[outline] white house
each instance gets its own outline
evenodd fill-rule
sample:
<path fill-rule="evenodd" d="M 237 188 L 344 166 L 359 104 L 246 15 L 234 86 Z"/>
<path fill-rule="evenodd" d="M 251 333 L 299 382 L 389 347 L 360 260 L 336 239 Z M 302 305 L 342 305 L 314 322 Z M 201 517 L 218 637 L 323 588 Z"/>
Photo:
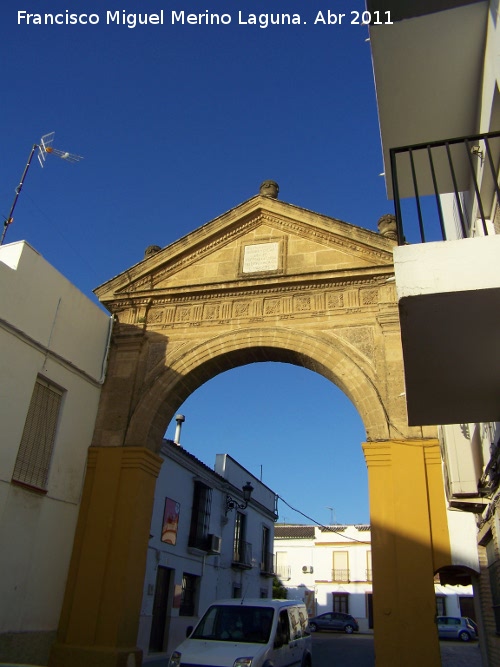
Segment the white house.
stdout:
<path fill-rule="evenodd" d="M 273 534 L 276 517 L 276 495 L 227 454 L 218 454 L 213 470 L 172 440 L 164 440 L 160 454 L 164 460 L 157 480 L 138 637 L 138 645 L 143 651 L 146 664 L 149 656 L 169 655 L 185 637 L 187 627 L 194 624 L 207 606 L 216 599 L 247 596 L 267 598 L 272 597 L 273 553 Z M 244 492 L 251 489 L 250 501 L 246 502 Z"/>
<path fill-rule="evenodd" d="M 379 11 L 384 19 L 369 27 L 388 197 L 394 200 L 400 246 L 393 252 L 401 323 L 408 413 L 410 425 L 440 425 L 444 476 L 449 507 L 450 531 L 459 521 L 457 514 L 466 513 L 474 527 L 480 567 L 462 567 L 462 552 L 469 548 L 466 535 L 460 534 L 454 545 L 455 571 L 441 573 L 443 581 L 471 576 L 480 595 L 479 624 L 483 665 L 500 664 L 500 401 L 500 273 L 500 193 L 499 184 L 500 128 L 500 16 L 498 2 L 486 0 L 430 0 L 422 4 L 407 0 L 367 0 L 368 11 Z"/>
<path fill-rule="evenodd" d="M 335 525 L 322 527 L 296 524 L 277 524 L 275 528 L 274 547 L 276 575 L 288 591 L 288 597 L 304 600 L 310 617 L 326 612 L 335 611 L 349 613 L 358 620 L 360 632 L 373 629 L 371 536 L 370 525 Z M 465 615 L 475 617 L 472 586 L 458 586 L 442 585 L 435 581 L 437 615 Z"/>
<path fill-rule="evenodd" d="M 2 426 L 2 444 L 0 451 L 0 660 L 41 663 L 46 658 L 57 629 L 78 512 L 88 447 L 91 441 L 100 393 L 105 371 L 108 344 L 111 332 L 111 319 L 51 266 L 26 241 L 0 246 L 0 335 L 1 363 L 0 386 L 0 422 Z"/>

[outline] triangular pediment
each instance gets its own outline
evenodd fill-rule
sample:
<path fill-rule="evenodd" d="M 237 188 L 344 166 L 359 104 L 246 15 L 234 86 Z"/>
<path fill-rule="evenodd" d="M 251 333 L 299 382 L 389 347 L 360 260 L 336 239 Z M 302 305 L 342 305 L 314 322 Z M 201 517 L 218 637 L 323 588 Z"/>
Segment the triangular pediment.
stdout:
<path fill-rule="evenodd" d="M 304 279 L 316 275 L 320 278 L 341 275 L 346 277 L 383 267 L 392 267 L 392 250 L 394 242 L 376 233 L 266 196 L 258 195 L 155 253 L 96 289 L 95 293 L 104 304 L 118 299 L 142 297 L 180 291 L 241 286 L 251 284 Z"/>

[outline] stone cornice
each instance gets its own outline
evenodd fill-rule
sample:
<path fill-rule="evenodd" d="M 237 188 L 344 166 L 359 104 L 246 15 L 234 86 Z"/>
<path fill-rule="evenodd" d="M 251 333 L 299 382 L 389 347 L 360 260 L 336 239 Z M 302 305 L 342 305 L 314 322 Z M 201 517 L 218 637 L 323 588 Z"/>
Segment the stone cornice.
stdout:
<path fill-rule="evenodd" d="M 271 278 L 248 279 L 244 281 L 233 281 L 223 284 L 213 284 L 150 290 L 134 294 L 130 293 L 110 299 L 110 304 L 113 312 L 126 308 L 151 305 L 155 306 L 183 302 L 191 302 L 243 297 L 242 298 L 266 295 L 289 294 L 298 292 L 357 287 L 379 287 L 384 285 L 388 275 L 392 275 L 391 267 L 380 267 L 376 269 L 359 269 L 358 273 L 351 270 L 330 273 L 319 278 L 306 274 Z M 103 304 L 108 305 L 107 299 Z M 370 273 L 363 276 L 363 272 Z"/>

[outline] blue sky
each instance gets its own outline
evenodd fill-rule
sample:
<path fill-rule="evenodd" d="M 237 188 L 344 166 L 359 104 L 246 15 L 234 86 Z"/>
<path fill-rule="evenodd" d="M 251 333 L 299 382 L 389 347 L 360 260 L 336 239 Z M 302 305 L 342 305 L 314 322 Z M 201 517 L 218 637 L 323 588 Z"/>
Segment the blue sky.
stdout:
<path fill-rule="evenodd" d="M 262 180 L 273 179 L 280 183 L 280 199 L 375 231 L 378 218 L 392 209 L 380 174 L 383 170 L 367 27 L 350 23 L 364 7 L 363 0 L 15 0 L 5 0 L 1 7 L 2 87 L 3 91 L 0 177 L 0 211 L 6 217 L 32 145 L 45 133 L 56 131 L 54 146 L 84 156 L 84 160 L 74 166 L 50 155 L 43 170 L 33 161 L 5 241 L 26 240 L 91 299 L 94 288 L 141 260 L 147 245 L 167 245 L 257 193 Z M 330 519 L 332 506 L 339 521 L 368 521 L 366 473 L 360 447 L 365 432 L 355 410 L 334 385 L 304 369 L 269 364 L 249 366 L 221 375 L 197 391 L 180 410 L 187 415 L 183 445 L 211 466 L 216 452 L 227 451 L 257 475 L 263 465 L 263 480 L 286 500 L 323 523 Z M 66 13 L 99 15 L 98 25 L 38 25 L 18 23 L 18 13 Z M 262 27 L 238 24 L 238 13 L 299 13 L 302 24 Z M 164 13 L 164 25 L 136 26 L 106 24 L 106 12 L 119 10 L 128 13 Z M 231 25 L 171 25 L 171 12 L 202 13 L 207 11 L 232 15 Z M 320 10 L 346 14 L 341 25 L 313 24 Z M 279 513 L 289 521 L 306 521 L 281 505 Z"/>

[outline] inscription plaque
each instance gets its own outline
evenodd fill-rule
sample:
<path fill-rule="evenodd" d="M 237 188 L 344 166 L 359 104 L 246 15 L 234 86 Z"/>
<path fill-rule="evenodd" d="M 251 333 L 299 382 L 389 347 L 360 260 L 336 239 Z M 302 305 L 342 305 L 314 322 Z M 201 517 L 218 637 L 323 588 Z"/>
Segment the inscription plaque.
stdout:
<path fill-rule="evenodd" d="M 279 268 L 279 242 L 271 242 L 245 246 L 244 250 L 243 265 L 243 273 L 247 273 L 267 271 L 273 271 Z"/>

